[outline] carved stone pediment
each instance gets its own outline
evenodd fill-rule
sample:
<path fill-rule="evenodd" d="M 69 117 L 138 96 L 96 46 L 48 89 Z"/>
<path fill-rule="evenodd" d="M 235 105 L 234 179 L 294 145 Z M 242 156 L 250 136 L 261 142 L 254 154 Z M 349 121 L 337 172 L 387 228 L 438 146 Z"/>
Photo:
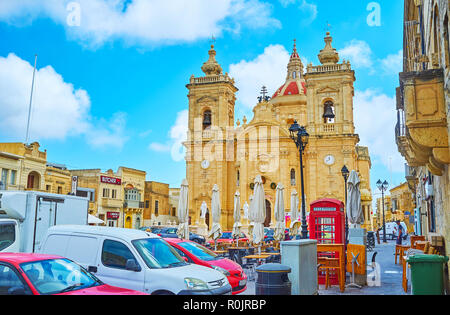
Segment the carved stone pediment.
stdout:
<path fill-rule="evenodd" d="M 335 93 L 339 93 L 339 89 L 334 87 L 328 86 L 320 88 L 317 90 L 317 94 L 326 94 Z"/>
<path fill-rule="evenodd" d="M 217 100 L 219 99 L 209 96 L 203 96 L 196 100 L 198 101 L 195 101 L 199 104 L 215 102 L 219 101 Z"/>

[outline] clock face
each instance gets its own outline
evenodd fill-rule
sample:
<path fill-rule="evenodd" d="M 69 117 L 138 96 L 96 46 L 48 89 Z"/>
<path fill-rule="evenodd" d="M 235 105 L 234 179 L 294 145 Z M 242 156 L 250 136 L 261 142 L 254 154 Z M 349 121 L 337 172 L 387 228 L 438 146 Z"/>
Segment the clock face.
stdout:
<path fill-rule="evenodd" d="M 333 155 L 327 155 L 324 160 L 325 164 L 328 165 L 333 165 L 335 163 L 335 159 Z"/>
<path fill-rule="evenodd" d="M 201 166 L 204 170 L 205 169 L 209 168 L 210 164 L 211 163 L 207 160 L 203 160 L 205 161 L 202 161 Z"/>

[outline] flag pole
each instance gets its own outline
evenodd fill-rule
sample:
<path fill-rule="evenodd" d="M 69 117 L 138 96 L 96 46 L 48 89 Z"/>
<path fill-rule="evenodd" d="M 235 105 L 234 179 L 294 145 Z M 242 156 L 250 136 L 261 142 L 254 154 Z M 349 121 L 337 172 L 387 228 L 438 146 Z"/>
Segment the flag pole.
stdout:
<path fill-rule="evenodd" d="M 29 138 L 29 132 L 30 124 L 31 112 L 33 95 L 34 85 L 36 68 L 37 60 L 37 53 L 35 56 L 35 60 L 33 74 L 32 85 L 31 90 L 29 107 L 28 114 L 27 128 L 26 135 L 26 139 L 25 143 L 28 144 Z"/>

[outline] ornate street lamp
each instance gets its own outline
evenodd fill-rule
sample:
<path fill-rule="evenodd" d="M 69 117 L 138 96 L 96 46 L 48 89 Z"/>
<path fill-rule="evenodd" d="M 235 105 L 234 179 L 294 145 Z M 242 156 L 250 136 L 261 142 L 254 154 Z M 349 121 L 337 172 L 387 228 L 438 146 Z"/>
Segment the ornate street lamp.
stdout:
<path fill-rule="evenodd" d="M 349 176 L 349 171 L 345 164 L 341 170 L 341 172 L 345 182 L 345 207 L 347 207 L 347 181 Z M 345 210 L 345 243 L 347 246 L 348 242 L 348 229 L 349 231 L 348 223 L 347 212 L 347 208 Z"/>
<path fill-rule="evenodd" d="M 301 187 L 302 201 L 302 222 L 301 229 L 302 227 L 301 235 L 301 239 L 308 239 L 308 227 L 306 219 L 305 197 L 304 190 L 303 165 L 303 154 L 306 147 L 309 139 L 309 135 L 306 130 L 305 126 L 299 126 L 296 120 L 289 129 L 290 134 L 291 138 L 294 142 L 299 150 L 300 160 Z"/>
<path fill-rule="evenodd" d="M 387 243 L 386 236 L 385 215 L 384 202 L 384 193 L 387 189 L 388 187 L 388 183 L 386 180 L 383 182 L 380 180 L 378 180 L 377 185 L 378 189 L 382 192 L 382 202 L 383 220 L 383 242 L 386 243 Z"/>

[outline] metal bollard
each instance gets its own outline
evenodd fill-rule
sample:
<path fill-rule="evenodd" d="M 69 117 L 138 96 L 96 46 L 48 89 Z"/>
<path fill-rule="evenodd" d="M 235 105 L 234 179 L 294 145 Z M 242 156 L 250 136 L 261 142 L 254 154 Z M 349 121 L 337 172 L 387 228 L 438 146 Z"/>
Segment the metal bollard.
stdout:
<path fill-rule="evenodd" d="M 273 263 L 268 263 L 255 268 L 258 276 L 255 286 L 256 295 L 291 295 L 291 289 L 292 285 L 287 275 L 292 271 L 290 267 L 279 264 Z"/>

